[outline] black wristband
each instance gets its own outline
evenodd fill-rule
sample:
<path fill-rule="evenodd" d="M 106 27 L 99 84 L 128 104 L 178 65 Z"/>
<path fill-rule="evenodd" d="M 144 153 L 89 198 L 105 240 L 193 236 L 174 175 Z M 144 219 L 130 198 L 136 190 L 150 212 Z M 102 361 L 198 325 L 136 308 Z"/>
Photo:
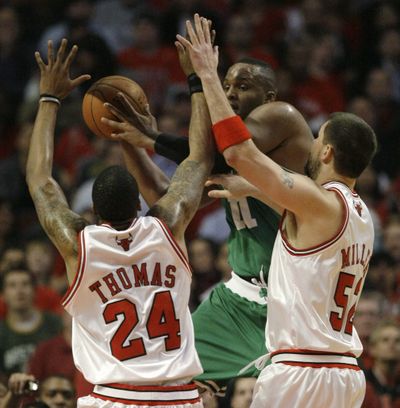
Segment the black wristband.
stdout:
<path fill-rule="evenodd" d="M 156 153 L 173 161 L 178 164 L 179 164 L 188 156 L 189 152 L 189 147 L 188 138 L 180 136 L 164 133 L 160 133 L 157 137 L 155 141 L 154 149 Z"/>
<path fill-rule="evenodd" d="M 190 95 L 194 94 L 192 93 L 203 92 L 203 88 L 202 85 L 201 80 L 194 72 L 187 77 L 188 87 L 189 85 L 189 91 Z"/>

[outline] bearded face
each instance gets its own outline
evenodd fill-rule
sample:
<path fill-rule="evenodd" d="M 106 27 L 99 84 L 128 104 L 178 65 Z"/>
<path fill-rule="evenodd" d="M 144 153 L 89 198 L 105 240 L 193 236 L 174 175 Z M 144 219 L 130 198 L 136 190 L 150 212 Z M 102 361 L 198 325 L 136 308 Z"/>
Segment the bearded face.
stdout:
<path fill-rule="evenodd" d="M 305 174 L 311 178 L 311 179 L 316 180 L 320 172 L 321 166 L 321 161 L 320 161 L 318 156 L 310 152 L 309 156 L 305 165 Z"/>

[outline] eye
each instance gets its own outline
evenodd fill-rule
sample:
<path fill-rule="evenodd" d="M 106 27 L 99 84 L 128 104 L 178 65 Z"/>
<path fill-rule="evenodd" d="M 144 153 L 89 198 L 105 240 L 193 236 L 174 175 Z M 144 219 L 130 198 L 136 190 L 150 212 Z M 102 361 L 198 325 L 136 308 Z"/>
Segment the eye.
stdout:
<path fill-rule="evenodd" d="M 243 84 L 241 84 L 239 88 L 241 91 L 245 91 L 249 89 L 249 87 L 247 85 Z"/>

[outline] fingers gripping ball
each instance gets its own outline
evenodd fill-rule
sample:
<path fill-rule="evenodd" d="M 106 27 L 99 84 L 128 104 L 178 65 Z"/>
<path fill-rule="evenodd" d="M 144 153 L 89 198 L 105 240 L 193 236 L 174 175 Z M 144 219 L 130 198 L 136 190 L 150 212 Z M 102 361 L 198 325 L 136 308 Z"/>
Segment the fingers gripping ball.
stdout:
<path fill-rule="evenodd" d="M 124 93 L 137 111 L 142 114 L 146 114 L 146 106 L 148 102 L 147 98 L 142 88 L 134 81 L 126 77 L 120 76 L 107 76 L 99 80 L 92 85 L 86 93 L 83 99 L 82 106 L 82 112 L 85 123 L 93 133 L 100 137 L 110 138 L 112 130 L 109 126 L 101 122 L 101 118 L 104 117 L 114 120 L 118 120 L 103 104 L 107 102 L 113 105 L 124 113 L 124 107 L 117 96 L 118 92 Z"/>

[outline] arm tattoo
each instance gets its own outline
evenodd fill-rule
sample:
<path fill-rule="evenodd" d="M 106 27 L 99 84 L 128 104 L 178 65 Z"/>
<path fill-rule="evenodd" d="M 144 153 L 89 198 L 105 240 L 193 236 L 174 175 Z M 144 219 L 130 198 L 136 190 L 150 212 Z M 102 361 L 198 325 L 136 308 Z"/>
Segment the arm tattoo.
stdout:
<path fill-rule="evenodd" d="M 57 183 L 53 182 L 49 182 L 43 186 L 36 189 L 32 196 L 38 217 L 43 228 L 49 237 L 60 251 L 62 255 L 66 252 L 78 253 L 78 248 L 76 234 L 87 225 L 87 221 L 83 218 L 71 211 L 63 193 Z"/>
<path fill-rule="evenodd" d="M 171 181 L 167 194 L 162 197 L 157 204 L 150 209 L 148 214 L 162 219 L 171 227 L 178 222 L 186 223 L 191 219 L 198 207 L 203 190 L 206 174 L 206 170 L 205 166 L 198 162 L 190 160 L 185 160 L 177 169 Z"/>
<path fill-rule="evenodd" d="M 283 184 L 287 185 L 290 188 L 288 189 L 292 189 L 294 185 L 294 180 L 290 174 L 287 171 L 283 170 L 282 173 L 282 178 Z"/>

